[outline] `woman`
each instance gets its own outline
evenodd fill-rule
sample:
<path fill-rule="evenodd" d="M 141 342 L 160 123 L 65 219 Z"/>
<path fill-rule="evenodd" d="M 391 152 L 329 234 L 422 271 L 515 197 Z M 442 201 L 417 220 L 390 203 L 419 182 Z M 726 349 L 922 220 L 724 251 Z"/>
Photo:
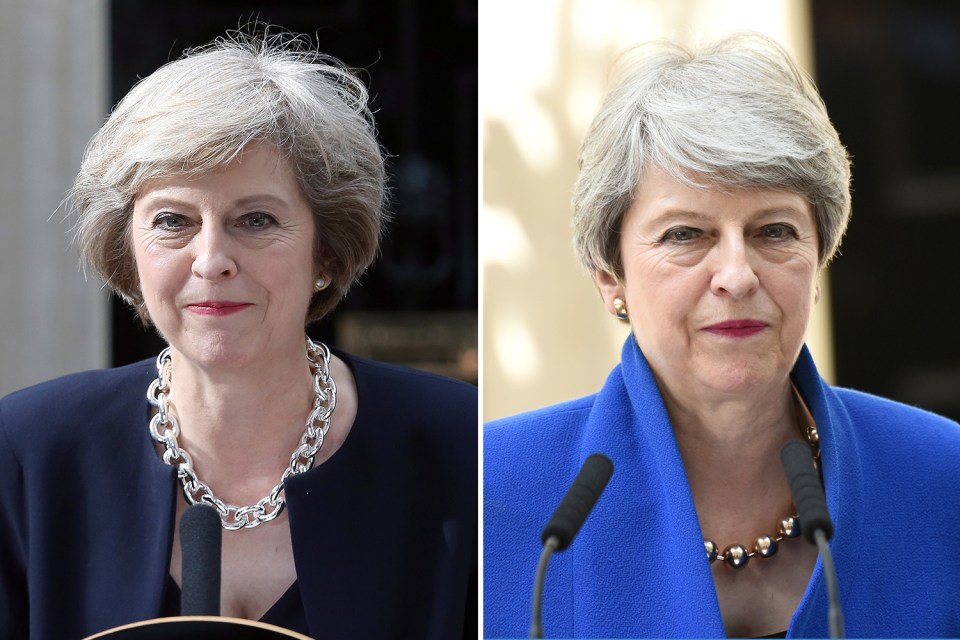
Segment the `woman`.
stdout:
<path fill-rule="evenodd" d="M 476 536 L 476 390 L 471 385 L 353 357 L 305 338 L 305 325 L 331 312 L 376 255 L 384 214 L 384 164 L 362 83 L 336 61 L 309 51 L 296 38 L 247 39 L 223 39 L 165 66 L 134 87 L 90 142 L 72 193 L 82 258 L 170 344 L 156 361 L 73 375 L 12 394 L 0 402 L 0 638 L 78 638 L 128 622 L 179 614 L 180 552 L 177 523 L 189 503 L 215 504 L 223 525 L 222 615 L 266 621 L 316 638 L 373 637 L 460 637 L 472 608 Z"/>
<path fill-rule="evenodd" d="M 666 43 L 642 45 L 621 59 L 610 90 L 583 143 L 574 201 L 575 246 L 581 262 L 592 273 L 607 311 L 632 326 L 621 359 L 598 394 L 491 423 L 484 432 L 484 629 L 487 637 L 524 636 L 529 622 L 529 592 L 540 549 L 539 534 L 587 455 L 602 451 L 615 463 L 614 475 L 572 547 L 554 559 L 547 574 L 543 626 L 549 637 L 826 636 L 826 589 L 815 547 L 795 537 L 794 508 L 778 452 L 786 441 L 805 437 L 818 463 L 836 533 L 832 545 L 848 633 L 852 636 L 955 636 L 960 634 L 960 560 L 950 546 L 920 541 L 950 540 L 960 523 L 953 487 L 960 476 L 960 427 L 954 422 L 895 402 L 829 386 L 820 377 L 802 340 L 819 293 L 820 272 L 836 253 L 850 214 L 849 160 L 812 83 L 779 46 L 760 35 L 740 34 L 694 52 Z"/>

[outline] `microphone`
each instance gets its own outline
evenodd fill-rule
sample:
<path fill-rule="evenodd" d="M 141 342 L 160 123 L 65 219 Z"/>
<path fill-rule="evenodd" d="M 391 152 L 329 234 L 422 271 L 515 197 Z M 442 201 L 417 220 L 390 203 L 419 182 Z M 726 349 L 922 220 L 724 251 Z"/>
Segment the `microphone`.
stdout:
<path fill-rule="evenodd" d="M 562 551 L 569 547 L 611 477 L 613 470 L 612 461 L 603 454 L 593 453 L 586 459 L 573 483 L 541 534 L 542 543 L 546 545 L 551 537 L 557 538 L 556 550 Z"/>
<path fill-rule="evenodd" d="M 834 564 L 828 541 L 833 536 L 833 527 L 818 474 L 813 463 L 809 444 L 799 439 L 792 439 L 784 444 L 781 450 L 781 458 L 800 521 L 801 531 L 808 541 L 816 545 L 821 556 L 829 599 L 828 618 L 830 638 L 844 638 L 843 619 L 839 596 L 839 588 Z"/>
<path fill-rule="evenodd" d="M 187 508 L 180 521 L 180 536 L 182 561 L 181 616 L 220 616 L 221 559 L 222 531 L 219 513 L 213 506 L 205 503 L 196 503 Z"/>
<path fill-rule="evenodd" d="M 542 638 L 542 608 L 543 590 L 547 566 L 554 551 L 568 548 L 608 483 L 613 471 L 613 463 L 607 456 L 595 452 L 586 459 L 572 484 L 541 534 L 541 539 L 544 546 L 537 568 L 534 583 L 530 632 L 529 638 Z"/>

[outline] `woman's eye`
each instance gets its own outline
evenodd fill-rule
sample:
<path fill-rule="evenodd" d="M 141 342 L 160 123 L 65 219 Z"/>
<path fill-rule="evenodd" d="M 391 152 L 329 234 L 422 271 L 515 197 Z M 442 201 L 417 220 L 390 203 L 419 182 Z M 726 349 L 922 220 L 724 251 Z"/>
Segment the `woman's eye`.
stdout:
<path fill-rule="evenodd" d="M 271 215 L 260 212 L 254 212 L 243 217 L 242 222 L 248 227 L 254 229 L 261 229 L 266 228 L 275 223 L 275 219 Z"/>
<path fill-rule="evenodd" d="M 702 230 L 686 227 L 677 227 L 666 232 L 662 239 L 663 242 L 668 242 L 681 243 L 688 242 L 697 238 L 702 234 Z"/>
<path fill-rule="evenodd" d="M 154 227 L 163 230 L 172 231 L 180 229 L 187 225 L 186 219 L 181 215 L 170 213 L 160 213 L 154 220 Z"/>
<path fill-rule="evenodd" d="M 761 230 L 762 235 L 766 238 L 778 240 L 797 237 L 796 232 L 789 225 L 779 224 L 775 224 L 765 225 Z"/>

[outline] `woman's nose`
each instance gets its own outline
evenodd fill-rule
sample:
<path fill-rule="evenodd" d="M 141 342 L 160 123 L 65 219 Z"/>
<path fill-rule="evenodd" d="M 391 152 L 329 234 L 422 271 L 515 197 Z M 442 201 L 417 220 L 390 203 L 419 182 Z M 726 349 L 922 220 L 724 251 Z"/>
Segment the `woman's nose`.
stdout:
<path fill-rule="evenodd" d="M 753 265 L 746 245 L 742 238 L 721 240 L 715 249 L 717 253 L 714 264 L 715 268 L 711 282 L 711 289 L 717 295 L 725 295 L 736 299 L 740 299 L 750 295 L 756 291 L 759 286 L 759 279 Z"/>
<path fill-rule="evenodd" d="M 232 277 L 236 274 L 237 266 L 232 254 L 231 243 L 225 231 L 214 224 L 205 224 L 194 239 L 195 249 L 192 271 L 198 277 L 215 282 Z"/>

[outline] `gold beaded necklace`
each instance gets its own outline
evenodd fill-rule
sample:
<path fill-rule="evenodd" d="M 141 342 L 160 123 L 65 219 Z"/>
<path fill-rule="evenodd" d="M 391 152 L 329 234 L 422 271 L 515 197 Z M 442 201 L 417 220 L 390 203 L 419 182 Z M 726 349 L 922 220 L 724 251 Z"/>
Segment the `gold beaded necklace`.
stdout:
<path fill-rule="evenodd" d="M 779 551 L 779 542 L 797 537 L 801 534 L 799 517 L 796 513 L 782 518 L 777 523 L 777 536 L 761 535 L 756 538 L 751 551 L 739 544 L 731 544 L 720 553 L 717 544 L 709 539 L 704 539 L 706 554 L 711 565 L 716 561 L 722 561 L 731 569 L 743 569 L 752 557 L 767 559 L 773 557 Z M 807 425 L 804 430 L 804 435 L 811 448 L 815 467 L 819 470 L 820 453 L 818 433 L 814 419 L 795 386 L 793 386 L 796 405 L 801 418 Z"/>

